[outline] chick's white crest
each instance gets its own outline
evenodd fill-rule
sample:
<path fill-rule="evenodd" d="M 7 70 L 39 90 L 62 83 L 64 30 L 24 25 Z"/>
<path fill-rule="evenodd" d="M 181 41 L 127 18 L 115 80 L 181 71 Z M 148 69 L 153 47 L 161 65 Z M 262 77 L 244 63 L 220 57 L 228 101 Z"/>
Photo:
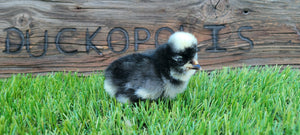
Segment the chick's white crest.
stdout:
<path fill-rule="evenodd" d="M 194 35 L 191 34 L 186 32 L 175 32 L 175 33 L 171 35 L 168 41 L 168 44 L 172 45 L 172 47 L 174 50 L 175 51 L 184 51 L 185 49 L 186 48 L 191 47 L 195 45 L 197 45 L 197 40 Z"/>

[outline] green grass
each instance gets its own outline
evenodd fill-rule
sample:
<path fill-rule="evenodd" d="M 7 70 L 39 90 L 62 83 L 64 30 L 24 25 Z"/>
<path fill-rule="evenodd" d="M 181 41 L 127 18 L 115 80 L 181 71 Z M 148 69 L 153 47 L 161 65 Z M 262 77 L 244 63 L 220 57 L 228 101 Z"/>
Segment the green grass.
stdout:
<path fill-rule="evenodd" d="M 0 134 L 129 134 L 238 134 L 300 134 L 300 71 L 288 67 L 281 71 L 279 67 L 255 67 L 253 68 L 247 67 L 233 69 L 227 68 L 209 73 L 205 72 L 198 72 L 191 80 L 186 91 L 173 100 L 160 100 L 157 102 L 143 102 L 138 106 L 118 103 L 115 99 L 109 97 L 103 88 L 103 82 L 104 78 L 101 73 L 83 77 L 77 74 L 65 73 L 55 73 L 44 76 L 20 75 L 16 75 L 6 79 L 0 79 Z"/>

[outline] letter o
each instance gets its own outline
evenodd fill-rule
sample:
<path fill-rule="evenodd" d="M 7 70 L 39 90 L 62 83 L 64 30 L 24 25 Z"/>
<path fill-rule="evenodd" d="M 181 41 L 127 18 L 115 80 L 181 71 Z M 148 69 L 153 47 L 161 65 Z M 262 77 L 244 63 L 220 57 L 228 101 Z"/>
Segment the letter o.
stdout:
<path fill-rule="evenodd" d="M 171 28 L 167 27 L 163 27 L 161 28 L 160 28 L 156 31 L 155 36 L 155 47 L 157 48 L 159 45 L 158 41 L 158 37 L 160 33 L 162 30 L 166 30 L 170 32 L 172 35 L 174 32 Z"/>
<path fill-rule="evenodd" d="M 113 28 L 108 34 L 107 39 L 107 43 L 110 50 L 115 53 L 123 53 L 128 49 L 129 45 L 129 39 L 128 32 L 124 29 L 120 27 L 116 27 L 118 28 Z M 112 46 L 111 41 L 111 37 L 114 32 L 117 32 L 115 31 L 119 31 L 123 33 L 125 37 L 126 41 L 126 43 L 124 47 L 121 51 L 115 51 Z"/>

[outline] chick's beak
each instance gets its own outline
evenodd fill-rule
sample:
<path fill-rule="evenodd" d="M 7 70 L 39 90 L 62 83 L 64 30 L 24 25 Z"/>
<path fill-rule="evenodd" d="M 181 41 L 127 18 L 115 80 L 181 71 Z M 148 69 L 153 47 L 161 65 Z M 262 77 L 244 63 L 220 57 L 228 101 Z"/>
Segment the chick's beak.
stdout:
<path fill-rule="evenodd" d="M 200 70 L 202 69 L 197 60 L 192 60 L 192 67 L 189 69 Z"/>

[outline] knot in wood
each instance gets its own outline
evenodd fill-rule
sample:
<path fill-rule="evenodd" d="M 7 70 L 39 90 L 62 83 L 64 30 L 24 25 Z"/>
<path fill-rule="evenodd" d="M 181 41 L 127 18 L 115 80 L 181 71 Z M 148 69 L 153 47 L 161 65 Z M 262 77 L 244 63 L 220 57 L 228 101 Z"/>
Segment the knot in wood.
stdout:
<path fill-rule="evenodd" d="M 197 10 L 199 11 L 198 13 L 198 17 L 200 17 L 200 19 L 207 22 L 208 21 L 216 21 L 223 20 L 225 18 L 229 17 L 229 15 L 231 11 L 231 7 L 228 0 L 205 0 L 204 2 L 199 5 Z"/>
<path fill-rule="evenodd" d="M 29 27 L 29 23 L 30 24 L 32 20 L 31 16 L 25 13 L 20 13 L 22 14 L 18 14 L 16 17 L 16 26 L 25 27 Z"/>

